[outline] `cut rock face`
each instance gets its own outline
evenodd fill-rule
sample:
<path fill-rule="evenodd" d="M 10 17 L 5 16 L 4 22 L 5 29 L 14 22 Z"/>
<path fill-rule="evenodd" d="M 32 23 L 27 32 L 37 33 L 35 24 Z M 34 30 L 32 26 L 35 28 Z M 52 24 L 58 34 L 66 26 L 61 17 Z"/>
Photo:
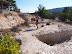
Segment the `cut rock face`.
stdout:
<path fill-rule="evenodd" d="M 39 33 L 40 34 L 35 36 L 41 41 L 47 44 L 51 44 L 51 45 L 56 43 L 60 43 L 63 42 L 68 39 L 72 36 L 72 28 L 69 24 L 69 27 L 65 26 L 67 25 L 62 25 L 59 24 L 55 25 L 47 26 L 45 27 L 40 29 Z"/>

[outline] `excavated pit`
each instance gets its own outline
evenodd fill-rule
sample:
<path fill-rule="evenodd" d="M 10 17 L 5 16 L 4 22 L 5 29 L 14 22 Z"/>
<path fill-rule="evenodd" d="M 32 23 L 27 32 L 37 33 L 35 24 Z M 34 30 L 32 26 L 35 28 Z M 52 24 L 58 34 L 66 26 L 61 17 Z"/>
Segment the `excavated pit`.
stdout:
<path fill-rule="evenodd" d="M 36 36 L 38 39 L 39 40 L 49 45 L 52 45 L 61 43 L 65 41 L 71 37 L 72 35 L 72 31 L 61 31 L 63 32 L 59 32 L 47 34 Z"/>
<path fill-rule="evenodd" d="M 52 29 L 48 29 L 48 31 L 47 31 L 48 33 L 45 34 L 44 31 L 43 32 L 41 31 L 42 33 L 36 36 L 38 40 L 39 40 L 49 45 L 54 45 L 54 44 L 58 44 L 63 42 L 71 38 L 70 37 L 72 37 L 72 28 L 67 28 L 68 29 L 64 28 L 60 30 L 60 27 L 57 27 L 57 28 L 56 27 L 53 29 L 54 30 L 53 32 L 49 32 L 49 30 L 51 30 L 52 31 Z M 60 31 L 55 30 L 58 28 Z M 55 28 L 56 28 L 56 29 Z M 45 29 L 44 30 L 45 30 Z"/>

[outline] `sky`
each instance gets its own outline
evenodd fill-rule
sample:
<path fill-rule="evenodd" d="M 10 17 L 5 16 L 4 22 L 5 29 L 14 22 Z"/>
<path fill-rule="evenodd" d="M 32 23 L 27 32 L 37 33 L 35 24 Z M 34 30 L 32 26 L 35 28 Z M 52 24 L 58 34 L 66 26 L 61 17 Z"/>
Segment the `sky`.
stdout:
<path fill-rule="evenodd" d="M 46 9 L 51 9 L 55 8 L 62 7 L 72 6 L 72 0 L 15 0 L 18 7 L 19 9 L 20 7 L 21 12 L 24 13 L 32 13 L 38 10 L 38 8 L 36 8 L 40 5 L 39 4 L 43 5 Z"/>

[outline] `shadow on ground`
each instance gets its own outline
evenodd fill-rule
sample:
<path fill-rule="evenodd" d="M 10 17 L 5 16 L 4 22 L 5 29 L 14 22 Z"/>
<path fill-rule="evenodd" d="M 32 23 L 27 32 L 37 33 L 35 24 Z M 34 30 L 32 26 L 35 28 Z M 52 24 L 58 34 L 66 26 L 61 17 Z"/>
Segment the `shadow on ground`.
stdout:
<path fill-rule="evenodd" d="M 31 29 L 23 31 L 23 32 L 27 32 L 34 31 L 37 29 Z"/>

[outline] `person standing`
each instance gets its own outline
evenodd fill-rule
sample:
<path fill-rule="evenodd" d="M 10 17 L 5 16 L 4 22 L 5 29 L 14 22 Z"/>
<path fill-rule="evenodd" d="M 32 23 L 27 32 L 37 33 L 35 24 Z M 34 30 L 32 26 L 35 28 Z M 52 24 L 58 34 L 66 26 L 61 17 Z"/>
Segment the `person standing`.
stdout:
<path fill-rule="evenodd" d="M 38 14 L 36 14 L 35 17 L 35 22 L 38 30 L 38 26 L 39 20 L 38 22 L 39 18 Z"/>

